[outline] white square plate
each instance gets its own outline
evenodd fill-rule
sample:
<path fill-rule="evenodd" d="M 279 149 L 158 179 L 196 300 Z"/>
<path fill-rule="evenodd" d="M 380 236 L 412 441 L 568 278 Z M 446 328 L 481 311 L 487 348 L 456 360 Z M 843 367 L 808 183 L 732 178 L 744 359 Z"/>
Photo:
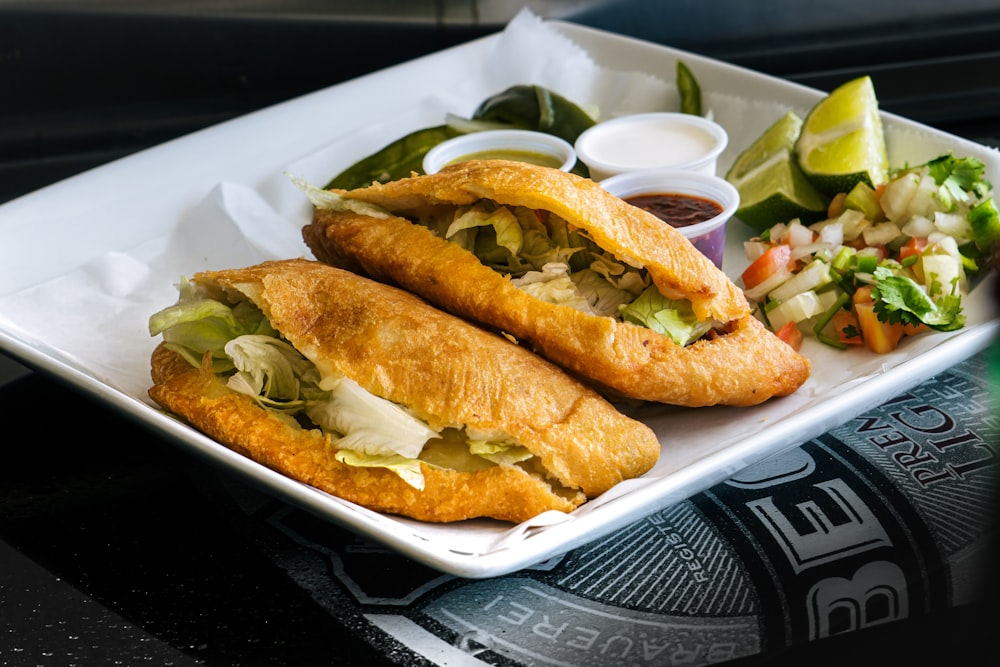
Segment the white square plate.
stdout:
<path fill-rule="evenodd" d="M 162 412 L 148 398 L 148 355 L 155 343 L 146 333 L 147 316 L 175 300 L 178 277 L 198 270 L 243 265 L 273 256 L 308 254 L 298 233 L 310 214 L 304 197 L 289 181 L 286 171 L 321 184 L 350 164 L 410 130 L 442 122 L 444 110 L 467 116 L 486 95 L 518 82 L 545 85 L 585 106 L 591 102 L 572 95 L 558 69 L 529 72 L 505 68 L 521 79 L 481 81 L 486 71 L 496 76 L 497 49 L 510 35 L 500 33 L 316 92 L 192 134 L 57 183 L 0 206 L 0 348 L 29 365 L 55 375 L 195 453 L 275 495 L 447 573 L 465 577 L 487 577 L 511 572 L 581 545 L 721 481 L 747 465 L 808 440 L 911 387 L 986 347 L 999 330 L 987 289 L 976 289 L 966 303 L 967 326 L 958 332 L 909 338 L 895 353 L 877 356 L 858 350 L 840 352 L 807 340 L 804 352 L 814 361 L 814 376 L 793 396 L 748 409 L 647 406 L 634 413 L 658 432 L 664 447 L 660 463 L 644 477 L 626 482 L 569 515 L 550 513 L 517 527 L 486 520 L 436 526 L 371 512 L 289 479 L 236 454 Z M 592 74 L 613 91 L 621 71 L 671 82 L 678 58 L 696 73 L 708 108 L 730 134 L 730 146 L 718 165 L 722 174 L 737 154 L 788 108 L 804 115 L 823 93 L 682 51 L 562 22 L 527 26 L 566 38 L 556 48 L 580 51 L 597 65 Z M 892 165 L 922 162 L 946 152 L 980 157 L 994 183 L 1000 174 L 997 151 L 885 113 L 885 126 Z M 725 270 L 735 277 L 743 268 L 742 242 L 750 231 L 738 221 L 730 227 Z M 604 108 L 605 116 L 624 110 Z"/>

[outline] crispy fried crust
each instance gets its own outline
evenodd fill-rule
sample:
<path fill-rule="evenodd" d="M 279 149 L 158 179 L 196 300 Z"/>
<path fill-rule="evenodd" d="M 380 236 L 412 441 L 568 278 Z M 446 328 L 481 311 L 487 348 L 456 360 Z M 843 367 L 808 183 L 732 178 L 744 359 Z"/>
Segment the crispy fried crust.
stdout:
<path fill-rule="evenodd" d="M 304 228 L 303 237 L 318 259 L 404 288 L 453 313 L 510 335 L 609 394 L 691 407 L 717 404 L 752 405 L 795 391 L 808 378 L 811 364 L 753 318 L 742 291 L 678 232 L 643 210 L 630 206 L 592 181 L 565 172 L 512 162 L 464 162 L 431 176 L 417 176 L 340 194 L 379 205 L 396 215 L 384 219 L 346 211 L 316 209 L 312 223 Z M 551 211 L 583 230 L 597 243 L 620 258 L 644 266 L 659 289 L 670 298 L 688 298 L 698 316 L 726 323 L 726 334 L 682 347 L 652 330 L 541 301 L 515 287 L 509 279 L 485 266 L 471 253 L 410 221 L 435 206 L 471 204 L 481 199 Z"/>
<path fill-rule="evenodd" d="M 327 373 L 343 373 L 373 393 L 407 406 L 436 426 L 471 425 L 480 430 L 504 434 L 528 448 L 557 482 L 554 486 L 516 466 L 497 466 L 470 473 L 436 469 L 424 464 L 425 488 L 420 492 L 386 469 L 350 467 L 334 459 L 335 448 L 316 430 L 305 430 L 266 411 L 251 399 L 231 391 L 209 371 L 193 367 L 162 345 L 152 354 L 153 400 L 224 444 L 284 474 L 366 507 L 428 521 L 453 521 L 481 516 L 520 522 L 548 509 L 568 511 L 622 480 L 643 474 L 657 461 L 660 445 L 648 427 L 619 413 L 601 397 L 540 358 L 506 340 L 442 312 L 410 294 L 316 262 L 289 259 L 248 268 L 198 274 L 194 280 L 249 297 L 294 346 Z"/>

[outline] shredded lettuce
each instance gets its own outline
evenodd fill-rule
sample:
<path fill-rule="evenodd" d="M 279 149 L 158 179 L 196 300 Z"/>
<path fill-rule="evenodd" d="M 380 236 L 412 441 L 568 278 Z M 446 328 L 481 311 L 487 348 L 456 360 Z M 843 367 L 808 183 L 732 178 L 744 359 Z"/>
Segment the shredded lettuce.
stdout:
<path fill-rule="evenodd" d="M 214 372 L 225 378 L 230 389 L 249 396 L 283 419 L 294 420 L 296 414 L 303 414 L 332 437 L 337 448 L 336 459 L 350 465 L 387 468 L 416 488 L 422 489 L 424 484 L 419 457 L 429 441 L 440 442 L 440 432 L 399 405 L 368 392 L 356 382 L 344 377 L 321 377 L 315 365 L 278 334 L 261 311 L 247 300 L 230 306 L 189 281 L 181 281 L 179 302 L 152 315 L 149 320 L 150 336 L 162 335 L 166 343 L 194 366 L 199 367 L 206 351 L 212 354 Z M 467 434 L 457 431 L 450 439 L 457 448 L 464 449 L 467 461 L 479 461 L 478 467 L 518 461 L 531 456 L 523 447 L 475 441 Z M 487 448 L 486 455 L 473 456 L 469 449 L 471 442 Z"/>
<path fill-rule="evenodd" d="M 419 460 L 398 455 L 383 455 L 367 454 L 348 449 L 339 449 L 334 455 L 337 460 L 350 466 L 363 467 L 373 467 L 386 468 L 398 475 L 411 486 L 419 490 L 423 490 L 425 483 Z"/>
<path fill-rule="evenodd" d="M 643 326 L 669 337 L 678 345 L 683 346 L 687 345 L 703 336 L 712 326 L 708 323 L 698 322 L 688 301 L 671 300 L 663 296 L 654 285 L 649 287 L 633 302 L 620 308 L 622 316 L 626 321 Z"/>
<path fill-rule="evenodd" d="M 592 270 L 601 275 L 616 288 L 629 292 L 634 296 L 638 296 L 650 286 L 651 282 L 648 275 L 634 270 L 630 270 L 626 264 L 605 255 L 605 256 L 596 257 L 589 267 Z"/>
<path fill-rule="evenodd" d="M 286 174 L 294 184 L 299 187 L 313 205 L 318 209 L 345 211 L 350 211 L 360 214 L 383 219 L 391 217 L 391 213 L 374 204 L 356 199 L 323 189 L 310 183 L 303 178 L 290 174 Z"/>
<path fill-rule="evenodd" d="M 584 296 L 578 293 L 577 286 L 570 277 L 568 264 L 557 262 L 551 262 L 543 266 L 541 271 L 529 271 L 519 278 L 512 279 L 512 283 L 524 291 L 541 300 L 550 303 L 569 306 L 585 312 L 590 312 L 590 304 Z"/>
<path fill-rule="evenodd" d="M 495 232 L 497 245 L 508 250 L 514 257 L 520 253 L 523 239 L 522 229 L 516 217 L 504 206 L 491 211 L 484 203 L 480 203 L 461 214 L 452 222 L 445 234 L 445 238 L 449 239 L 459 231 L 477 227 L 492 227 Z"/>
<path fill-rule="evenodd" d="M 569 267 L 575 256 L 585 252 L 584 247 L 568 247 L 555 244 L 544 229 L 525 229 L 524 238 L 520 257 L 536 270 L 544 270 L 545 265 L 554 263 L 565 264 Z"/>
<path fill-rule="evenodd" d="M 162 335 L 167 347 L 183 356 L 191 365 L 199 366 L 205 354 L 210 353 L 215 373 L 231 371 L 234 367 L 229 356 L 225 351 L 225 345 L 231 340 L 240 336 L 256 334 L 275 335 L 274 330 L 261 311 L 247 301 L 231 306 L 206 296 L 185 281 L 180 286 L 181 296 L 177 304 L 164 309 L 149 317 L 148 328 L 151 336 Z"/>
<path fill-rule="evenodd" d="M 479 456 L 500 465 L 512 465 L 530 459 L 533 455 L 525 447 L 506 443 L 490 442 L 471 440 L 468 445 L 472 454 Z"/>
<path fill-rule="evenodd" d="M 586 313 L 622 319 L 669 336 L 679 345 L 686 345 L 701 337 L 713 325 L 709 322 L 696 322 L 689 301 L 671 301 L 660 294 L 644 269 L 601 249 L 582 230 L 572 228 L 566 220 L 550 212 L 533 210 L 522 206 L 508 207 L 481 200 L 472 206 L 460 208 L 446 227 L 439 216 L 423 221 L 432 230 L 475 254 L 483 264 L 511 277 L 512 284 L 545 302 L 572 307 Z M 490 227 L 492 233 L 482 234 L 477 231 Z"/>
<path fill-rule="evenodd" d="M 305 406 L 303 386 L 309 385 L 315 388 L 319 375 L 313 364 L 285 341 L 269 335 L 242 335 L 225 344 L 225 352 L 232 361 L 237 371 L 226 384 L 234 390 L 253 397 L 262 404 L 275 409 L 296 410 Z"/>
<path fill-rule="evenodd" d="M 408 458 L 417 458 L 427 440 L 437 436 L 438 432 L 400 406 L 365 390 L 355 381 L 345 377 L 332 379 L 325 377 L 321 386 L 329 392 L 329 399 L 306 406 L 306 415 L 320 426 L 344 435 L 336 443 L 337 447 L 354 450 L 362 454 L 384 456 L 398 455 Z"/>
<path fill-rule="evenodd" d="M 599 273 L 589 268 L 573 274 L 573 278 L 578 292 L 587 300 L 592 313 L 604 316 L 617 317 L 620 312 L 620 307 L 633 301 L 635 297 L 631 292 L 615 287 Z"/>

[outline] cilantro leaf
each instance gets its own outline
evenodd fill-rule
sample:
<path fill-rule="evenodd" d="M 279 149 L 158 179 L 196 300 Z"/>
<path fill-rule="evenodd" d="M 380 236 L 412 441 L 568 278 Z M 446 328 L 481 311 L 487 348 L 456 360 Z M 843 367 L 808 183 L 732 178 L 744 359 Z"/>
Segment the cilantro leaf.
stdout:
<path fill-rule="evenodd" d="M 972 193 L 981 198 L 991 190 L 991 185 L 984 177 L 985 166 L 983 162 L 975 158 L 969 157 L 957 158 L 949 153 L 930 161 L 926 165 L 930 174 L 934 179 L 939 188 L 941 203 L 949 210 L 953 210 L 961 203 L 968 203 L 972 198 Z"/>
<path fill-rule="evenodd" d="M 968 220 L 973 232 L 973 239 L 978 249 L 986 256 L 991 254 L 995 245 L 1000 238 L 1000 214 L 992 197 L 990 197 L 971 208 L 968 214 Z"/>
<path fill-rule="evenodd" d="M 875 271 L 876 281 L 871 292 L 875 312 L 879 320 L 890 324 L 899 323 L 917 326 L 923 324 L 940 331 L 951 331 L 959 329 L 964 326 L 965 318 L 961 311 L 961 297 L 956 294 L 943 295 L 935 299 L 930 296 L 911 278 L 894 274 L 888 269 L 880 268 Z"/>

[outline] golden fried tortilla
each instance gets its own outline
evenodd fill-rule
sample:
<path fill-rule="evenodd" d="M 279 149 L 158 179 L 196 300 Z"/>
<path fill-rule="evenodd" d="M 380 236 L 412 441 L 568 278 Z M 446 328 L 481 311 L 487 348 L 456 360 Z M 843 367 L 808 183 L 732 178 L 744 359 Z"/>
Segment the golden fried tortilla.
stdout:
<path fill-rule="evenodd" d="M 721 404 L 748 406 L 795 391 L 810 375 L 810 362 L 756 321 L 741 290 L 680 233 L 651 214 L 612 196 L 594 181 L 558 170 L 508 161 L 468 161 L 438 172 L 350 191 L 331 191 L 351 205 L 316 209 L 312 222 L 303 229 L 303 237 L 318 259 L 406 289 L 451 312 L 511 336 L 610 395 L 691 407 Z M 508 276 L 485 265 L 472 253 L 418 223 L 447 209 L 484 201 L 554 213 L 627 264 L 644 268 L 661 294 L 671 299 L 688 299 L 697 318 L 714 323 L 712 334 L 684 346 L 646 327 L 541 300 L 514 285 Z M 373 204 L 368 211 L 350 202 Z"/>
<path fill-rule="evenodd" d="M 459 462 L 458 470 L 422 462 L 424 489 L 418 489 L 387 468 L 351 466 L 336 459 L 338 437 L 263 408 L 251 397 L 233 390 L 207 364 L 197 368 L 161 342 L 152 356 L 153 400 L 228 447 L 286 475 L 368 508 L 439 523 L 483 516 L 519 523 L 547 510 L 569 511 L 623 480 L 645 474 L 659 458 L 660 445 L 649 427 L 622 415 L 602 397 L 541 358 L 501 337 L 436 309 L 411 294 L 314 261 L 288 260 L 246 268 L 196 274 L 194 284 L 227 296 L 230 303 L 248 299 L 262 310 L 272 326 L 326 377 L 346 376 L 368 391 L 405 408 L 431 426 L 452 433 L 473 432 L 528 449 L 532 458 L 520 463 L 491 463 L 467 453 L 443 460 Z M 444 440 L 430 440 L 421 455 L 441 447 Z"/>

